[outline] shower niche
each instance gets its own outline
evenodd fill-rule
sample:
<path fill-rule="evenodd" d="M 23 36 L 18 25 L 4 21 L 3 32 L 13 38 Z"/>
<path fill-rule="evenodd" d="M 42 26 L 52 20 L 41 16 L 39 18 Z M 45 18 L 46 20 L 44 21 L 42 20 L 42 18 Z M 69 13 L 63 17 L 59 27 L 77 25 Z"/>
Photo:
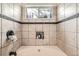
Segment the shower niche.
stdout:
<path fill-rule="evenodd" d="M 44 32 L 40 31 L 36 32 L 36 39 L 44 39 Z"/>

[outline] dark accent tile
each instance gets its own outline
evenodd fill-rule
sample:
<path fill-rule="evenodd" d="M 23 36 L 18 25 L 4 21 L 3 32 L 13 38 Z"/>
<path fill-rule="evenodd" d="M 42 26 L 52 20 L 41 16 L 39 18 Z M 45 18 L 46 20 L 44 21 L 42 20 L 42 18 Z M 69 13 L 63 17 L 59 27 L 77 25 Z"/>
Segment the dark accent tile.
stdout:
<path fill-rule="evenodd" d="M 79 17 L 79 13 L 78 13 L 74 15 L 64 19 L 60 21 L 54 22 L 24 22 L 18 21 L 12 18 L 5 15 L 0 14 L 0 18 L 6 19 L 11 21 L 16 22 L 22 24 L 58 24 L 66 21 L 71 20 L 75 18 Z"/>

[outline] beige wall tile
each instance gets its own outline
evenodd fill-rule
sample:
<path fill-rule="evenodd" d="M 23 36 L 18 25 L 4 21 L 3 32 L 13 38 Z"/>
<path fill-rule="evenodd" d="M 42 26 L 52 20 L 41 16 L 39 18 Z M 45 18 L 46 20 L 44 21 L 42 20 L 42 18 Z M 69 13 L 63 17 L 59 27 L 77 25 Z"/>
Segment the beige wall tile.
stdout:
<path fill-rule="evenodd" d="M 33 38 L 29 39 L 29 41 L 28 45 L 31 46 L 35 46 L 36 44 L 36 39 L 31 39 Z"/>
<path fill-rule="evenodd" d="M 7 47 L 1 49 L 4 51 L 2 51 L 2 55 L 9 55 L 9 53 L 12 49 L 12 47 L 13 47 L 11 43 L 10 42 L 9 46 L 6 46 L 7 45 L 6 42 L 7 44 L 6 38 L 7 40 L 6 32 L 10 30 L 13 30 L 14 31 L 17 38 L 17 41 L 15 41 L 15 46 L 16 44 L 15 50 L 17 50 L 21 45 L 21 29 L 20 31 L 21 28 L 19 24 L 5 19 L 2 19 L 2 46 L 4 47 L 4 45 Z"/>
<path fill-rule="evenodd" d="M 63 40 L 65 40 L 65 33 L 63 32 L 57 32 L 57 36 L 56 34 L 57 38 L 57 40 L 65 41 Z"/>
<path fill-rule="evenodd" d="M 65 16 L 66 18 L 75 14 L 76 14 L 76 4 L 74 3 L 70 3 L 72 4 L 65 4 Z"/>
<path fill-rule="evenodd" d="M 1 56 L 1 24 L 0 24 L 0 56 Z M 1 23 L 1 18 L 0 18 L 0 23 Z M 1 6 L 0 7 L 1 8 Z M 0 4 L 1 5 L 1 4 Z M 1 11 L 1 10 L 0 10 Z"/>
<path fill-rule="evenodd" d="M 73 55 L 71 56 L 75 55 L 73 56 L 77 55 L 77 47 L 76 49 L 77 45 L 77 40 L 76 36 L 77 38 L 76 33 L 77 35 L 76 30 L 77 30 L 76 27 L 77 29 L 76 24 L 77 26 L 76 18 L 72 19 L 68 21 L 61 23 L 57 25 L 57 31 L 56 38 L 57 46 L 63 50 L 67 55 Z M 70 3 L 72 4 L 68 3 L 70 4 L 66 3 L 68 4 L 62 4 L 64 5 L 60 4 L 58 11 L 59 12 L 58 16 L 58 20 L 62 20 L 63 19 L 71 16 L 76 14 L 76 4 Z M 60 9 L 60 7 L 61 7 L 61 8 Z M 64 10 L 64 8 L 65 8 L 65 9 Z M 60 13 L 61 12 L 63 13 Z"/>
<path fill-rule="evenodd" d="M 7 32 L 9 30 L 13 30 L 14 26 L 13 28 L 13 22 L 5 19 L 2 19 L 2 32 Z"/>
<path fill-rule="evenodd" d="M 56 25 L 53 25 L 53 24 L 50 25 L 50 24 L 29 24 L 29 25 L 26 25 L 24 24 L 24 25 L 22 25 L 23 30 L 22 30 L 22 38 L 27 39 L 27 36 L 29 37 L 28 39 L 30 40 L 30 42 L 32 42 L 32 44 L 30 43 L 28 45 L 32 45 L 32 44 L 34 45 L 35 43 L 32 42 L 32 40 L 29 39 L 35 39 L 36 41 L 35 41 L 36 42 L 36 45 L 49 45 L 50 43 L 49 43 L 49 39 L 51 39 L 50 41 L 51 43 L 53 45 L 53 44 L 56 44 L 54 42 L 56 40 L 56 35 L 55 35 L 56 34 Z M 38 39 L 36 39 L 36 33 L 37 31 L 44 31 L 44 40 L 38 40 Z M 26 41 L 23 41 L 22 43 Z M 27 29 L 25 29 L 27 27 Z M 29 31 L 28 28 L 29 28 Z M 26 36 L 26 35 L 28 35 Z M 54 41 L 52 42 L 52 41 Z M 53 40 L 52 40 L 53 39 Z M 46 40 L 46 41 L 45 40 Z M 28 41 L 29 42 L 29 41 Z M 26 45 L 26 44 L 25 44 Z"/>
<path fill-rule="evenodd" d="M 1 48 L 0 47 L 0 57 L 2 54 Z"/>
<path fill-rule="evenodd" d="M 79 31 L 79 17 L 77 18 L 78 20 L 78 28 L 77 26 L 78 29 L 78 33 Z"/>
<path fill-rule="evenodd" d="M 65 22 L 65 31 L 72 32 L 76 32 L 76 19 L 76 18 L 69 21 Z"/>
<path fill-rule="evenodd" d="M 43 31 L 43 25 L 41 24 L 36 24 L 35 27 L 36 31 Z"/>
<path fill-rule="evenodd" d="M 76 47 L 76 42 L 77 44 L 76 39 L 76 33 L 72 33 L 66 32 L 65 35 L 65 44 L 70 45 L 74 45 L 72 46 Z"/>
<path fill-rule="evenodd" d="M 52 32 L 56 32 L 56 25 L 52 24 L 49 24 L 49 28 L 50 26 L 49 31 Z"/>
<path fill-rule="evenodd" d="M 79 48 L 77 48 L 77 56 L 79 56 Z"/>
<path fill-rule="evenodd" d="M 27 24 L 23 24 L 21 25 L 22 27 L 22 31 L 25 32 L 25 31 L 29 31 L 29 25 Z"/>
<path fill-rule="evenodd" d="M 76 39 L 77 42 L 76 41 L 77 45 L 78 49 L 79 47 L 79 32 L 76 34 L 78 34 L 77 41 Z"/>
<path fill-rule="evenodd" d="M 29 39 L 29 32 L 22 32 L 22 39 Z"/>
<path fill-rule="evenodd" d="M 31 32 L 30 30 L 29 35 L 29 39 L 35 39 L 36 37 L 36 32 Z"/>
<path fill-rule="evenodd" d="M 50 25 L 48 24 L 43 24 L 43 31 L 48 31 L 49 32 Z"/>
<path fill-rule="evenodd" d="M 35 31 L 35 24 L 29 24 L 29 31 Z"/>
<path fill-rule="evenodd" d="M 17 45 L 15 46 L 15 49 L 18 49 L 21 46 L 21 25 L 18 23 L 6 19 L 2 19 L 2 33 L 1 33 L 1 28 L 0 28 L 0 36 L 1 36 L 1 34 L 2 34 L 2 47 L 4 47 L 4 48 L 2 48 L 2 55 L 6 56 L 6 55 L 9 55 L 9 53 L 12 49 L 13 45 L 10 43 L 9 46 L 6 46 L 7 45 L 7 41 L 6 41 L 7 37 L 6 36 L 7 31 L 12 30 L 14 31 L 17 38 L 17 41 L 15 41 L 15 45 Z M 8 4 L 6 3 L 6 4 L 2 4 L 2 14 L 6 15 L 6 16 L 13 18 L 13 19 L 20 20 L 20 16 L 21 14 L 20 13 L 21 11 L 19 10 L 20 6 L 18 6 L 17 8 L 15 8 L 14 4 Z M 16 10 L 17 14 L 15 15 L 15 11 L 13 10 L 18 9 Z M 1 20 L 0 20 L 0 23 L 1 23 Z M 1 27 L 1 24 L 0 24 L 0 27 Z M 1 39 L 0 39 L 0 42 L 1 42 Z M 7 47 L 4 47 L 4 45 Z M 17 5 L 16 5 L 17 6 Z M 1 10 L 0 11 L 1 11 Z M 18 11 L 17 11 L 18 10 Z M 14 17 L 15 16 L 15 17 Z M 0 19 L 1 19 L 1 18 Z M 17 18 L 17 19 L 16 18 Z"/>
<path fill-rule="evenodd" d="M 63 52 L 65 49 L 65 43 L 64 45 L 65 41 L 62 41 L 58 39 L 57 40 L 57 45 Z"/>
<path fill-rule="evenodd" d="M 15 22 L 13 24 L 15 32 L 21 32 L 21 24 L 19 24 Z"/>
<path fill-rule="evenodd" d="M 77 56 L 77 48 L 69 45 L 65 45 L 65 53 L 70 56 Z"/>
<path fill-rule="evenodd" d="M 13 45 L 12 44 L 4 48 L 2 48 L 2 56 L 9 56 L 9 52 L 12 51 Z"/>
<path fill-rule="evenodd" d="M 60 4 L 58 7 L 58 11 L 57 9 L 58 13 L 57 15 L 58 17 L 57 21 L 59 21 L 63 19 L 64 19 L 64 4 Z"/>
<path fill-rule="evenodd" d="M 24 46 L 28 46 L 29 44 L 29 39 L 22 39 L 21 45 Z"/>

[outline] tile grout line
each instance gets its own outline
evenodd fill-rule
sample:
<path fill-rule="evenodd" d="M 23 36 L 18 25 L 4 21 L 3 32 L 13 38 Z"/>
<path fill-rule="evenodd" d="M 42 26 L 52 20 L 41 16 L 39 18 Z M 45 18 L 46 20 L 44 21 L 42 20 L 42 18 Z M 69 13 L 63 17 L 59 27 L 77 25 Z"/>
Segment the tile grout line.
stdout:
<path fill-rule="evenodd" d="M 78 18 L 76 18 L 76 47 L 77 51 L 76 52 L 78 57 Z M 78 13 L 78 6 L 76 2 L 76 13 Z"/>
<path fill-rule="evenodd" d="M 66 42 L 66 38 L 65 31 L 65 21 L 64 23 L 64 44 Z M 64 2 L 64 19 L 66 17 L 65 12 L 65 6 L 66 4 Z M 65 49 L 65 47 L 63 48 Z M 63 51 L 65 52 L 65 50 Z"/>
<path fill-rule="evenodd" d="M 1 18 L 1 56 L 2 54 L 2 16 Z M 1 15 L 2 13 L 2 2 L 1 4 Z"/>

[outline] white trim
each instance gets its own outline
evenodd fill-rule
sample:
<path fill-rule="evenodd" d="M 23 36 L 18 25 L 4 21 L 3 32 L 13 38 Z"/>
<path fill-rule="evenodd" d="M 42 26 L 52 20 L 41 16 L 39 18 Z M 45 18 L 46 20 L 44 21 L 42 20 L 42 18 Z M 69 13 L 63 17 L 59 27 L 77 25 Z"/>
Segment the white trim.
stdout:
<path fill-rule="evenodd" d="M 49 8 L 52 16 L 52 18 L 39 18 L 39 17 L 36 19 L 53 19 L 53 10 L 52 9 L 54 8 L 47 7 L 43 7 L 45 6 L 39 7 L 40 6 L 36 7 L 28 7 L 25 9 L 30 8 L 39 8 L 37 9 L 44 8 Z M 27 18 L 27 15 L 25 15 L 26 20 L 27 19 L 31 19 L 31 20 L 35 18 Z M 26 13 L 28 12 L 26 11 L 25 11 Z"/>

